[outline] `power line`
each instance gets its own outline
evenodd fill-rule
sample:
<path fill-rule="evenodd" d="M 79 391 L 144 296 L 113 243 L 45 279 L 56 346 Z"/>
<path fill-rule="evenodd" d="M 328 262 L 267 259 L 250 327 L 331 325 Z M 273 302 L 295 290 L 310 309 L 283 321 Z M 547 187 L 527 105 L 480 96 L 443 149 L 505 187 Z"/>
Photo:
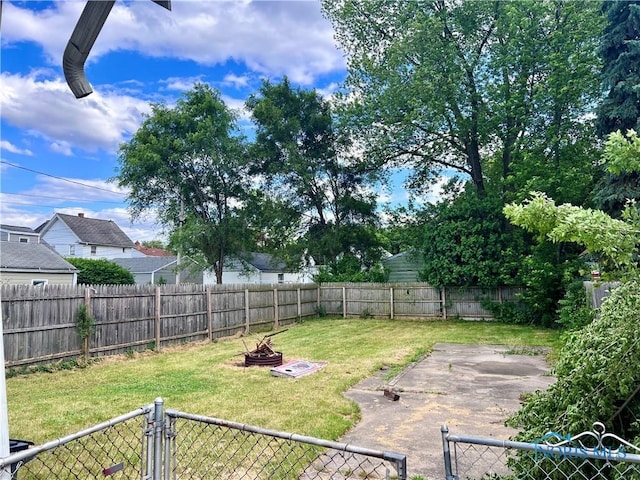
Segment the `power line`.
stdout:
<path fill-rule="evenodd" d="M 20 169 L 41 175 L 60 180 L 70 183 L 80 185 L 86 188 L 89 188 L 107 192 L 112 194 L 123 195 L 127 194 L 103 188 L 85 184 L 81 182 L 68 179 L 50 174 L 43 172 L 38 171 L 25 167 L 18 165 L 2 160 L 0 160 L 0 163 L 16 168 Z"/>
<path fill-rule="evenodd" d="M 40 195 L 20 193 L 2 192 L 1 195 L 9 195 L 29 197 L 39 198 L 54 199 L 60 201 L 78 202 L 85 203 L 103 203 L 118 204 L 122 204 L 122 201 L 114 201 L 92 200 L 83 199 L 67 198 L 63 198 L 51 196 Z M 10 203 L 9 201 L 4 203 Z M 24 205 L 30 205 L 29 203 Z"/>

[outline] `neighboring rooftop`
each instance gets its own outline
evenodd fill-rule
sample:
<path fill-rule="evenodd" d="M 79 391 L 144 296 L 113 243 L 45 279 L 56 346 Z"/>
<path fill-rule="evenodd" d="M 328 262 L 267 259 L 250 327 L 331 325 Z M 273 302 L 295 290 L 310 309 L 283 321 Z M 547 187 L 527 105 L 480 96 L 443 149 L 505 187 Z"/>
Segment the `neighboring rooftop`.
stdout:
<path fill-rule="evenodd" d="M 37 232 L 31 228 L 22 226 L 17 226 L 5 224 L 0 224 L 0 230 L 18 233 L 22 233 L 26 234 L 37 235 Z"/>
<path fill-rule="evenodd" d="M 267 253 L 256 253 L 252 252 L 243 258 L 244 262 L 263 272 L 282 272 L 288 270 L 287 265 L 276 257 Z M 244 264 L 240 259 L 232 258 L 225 262 L 225 268 L 232 270 L 244 270 Z"/>
<path fill-rule="evenodd" d="M 36 229 L 41 233 L 49 229 L 47 227 L 58 219 L 67 225 L 70 230 L 76 235 L 81 243 L 92 245 L 98 245 L 124 247 L 134 248 L 134 245 L 130 238 L 126 235 L 114 221 L 89 218 L 80 213 L 76 216 L 58 213 L 56 213 L 53 218 Z"/>
<path fill-rule="evenodd" d="M 52 271 L 74 271 L 77 269 L 45 244 L 36 243 L 3 242 L 0 246 L 0 268 L 6 269 L 23 270 Z"/>
<path fill-rule="evenodd" d="M 137 240 L 134 245 L 137 250 L 147 256 L 158 257 L 166 257 L 175 255 L 171 251 L 160 248 L 153 248 L 145 247 Z"/>
<path fill-rule="evenodd" d="M 151 256 L 149 257 L 117 258 L 109 260 L 127 269 L 133 273 L 152 273 L 167 268 L 173 267 L 177 261 L 177 257 L 173 256 L 169 257 L 168 256 L 156 257 Z"/>

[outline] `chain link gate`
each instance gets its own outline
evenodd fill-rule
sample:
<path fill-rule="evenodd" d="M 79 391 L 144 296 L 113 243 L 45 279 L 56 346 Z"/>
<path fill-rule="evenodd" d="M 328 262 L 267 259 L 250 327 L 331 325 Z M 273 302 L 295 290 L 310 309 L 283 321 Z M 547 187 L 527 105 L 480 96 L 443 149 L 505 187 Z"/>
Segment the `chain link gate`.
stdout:
<path fill-rule="evenodd" d="M 364 479 L 407 480 L 406 456 L 391 452 L 385 452 L 284 432 L 274 431 L 228 421 L 170 410 L 165 411 L 162 399 L 156 399 L 155 403 L 74 434 L 11 455 L 0 460 L 0 470 L 4 469 L 12 479 L 28 480 L 53 479 L 102 479 L 106 478 L 154 480 L 201 479 L 259 480 L 275 479 L 284 480 L 360 480 Z"/>
<path fill-rule="evenodd" d="M 550 432 L 534 443 L 503 441 L 497 439 L 455 435 L 451 435 L 446 426 L 441 427 L 445 470 L 445 480 L 487 480 L 491 479 L 514 480 L 640 480 L 640 448 L 613 434 L 607 433 L 603 424 L 598 422 L 593 425 L 593 431 L 583 432 L 574 436 Z"/>

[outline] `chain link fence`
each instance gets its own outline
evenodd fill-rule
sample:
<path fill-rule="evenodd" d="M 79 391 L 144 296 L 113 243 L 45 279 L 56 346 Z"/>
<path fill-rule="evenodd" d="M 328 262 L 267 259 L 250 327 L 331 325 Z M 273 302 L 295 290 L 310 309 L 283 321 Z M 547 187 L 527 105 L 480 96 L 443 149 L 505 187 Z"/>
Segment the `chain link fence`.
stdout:
<path fill-rule="evenodd" d="M 171 478 L 250 480 L 284 480 L 289 479 L 308 480 L 391 479 L 406 480 L 406 459 L 404 455 L 367 449 L 345 444 L 290 433 L 268 430 L 218 419 L 187 414 L 168 410 L 169 424 L 168 435 L 171 441 L 167 442 L 169 451 Z"/>
<path fill-rule="evenodd" d="M 0 460 L 0 468 L 9 473 L 11 479 L 29 480 L 52 479 L 102 479 L 107 478 L 152 480 L 203 479 L 256 480 L 334 480 L 365 479 L 406 480 L 406 456 L 390 452 L 384 452 L 290 433 L 267 430 L 252 426 L 164 409 L 162 399 L 157 399 L 155 403 L 72 435 L 20 451 Z"/>
<path fill-rule="evenodd" d="M 606 433 L 602 424 L 596 423 L 592 432 L 584 432 L 573 437 L 569 435 L 564 436 L 551 432 L 535 443 L 501 441 L 496 439 L 450 435 L 446 427 L 442 427 L 443 446 L 446 480 L 630 480 L 640 480 L 640 449 L 613 434 Z"/>
<path fill-rule="evenodd" d="M 118 473 L 118 479 L 133 479 L 150 478 L 147 469 L 152 450 L 151 437 L 153 430 L 152 406 L 147 406 L 77 433 L 34 447 L 26 449 L 0 460 L 0 467 L 9 471 L 12 479 L 28 480 L 45 479 L 103 479 Z"/>

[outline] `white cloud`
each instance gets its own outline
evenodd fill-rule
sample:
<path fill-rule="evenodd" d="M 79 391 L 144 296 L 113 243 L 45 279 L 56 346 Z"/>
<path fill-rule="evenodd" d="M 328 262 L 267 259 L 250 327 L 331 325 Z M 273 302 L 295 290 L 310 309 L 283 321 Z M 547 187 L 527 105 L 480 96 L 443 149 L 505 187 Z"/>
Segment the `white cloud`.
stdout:
<path fill-rule="evenodd" d="M 322 16 L 319 1 L 228 1 L 173 1 L 171 13 L 150 2 L 135 1 L 130 3 L 116 2 L 90 54 L 88 62 L 93 62 L 106 53 L 119 50 L 135 50 L 147 56 L 188 60 L 207 66 L 224 63 L 230 60 L 244 63 L 252 70 L 270 76 L 287 75 L 293 82 L 310 85 L 319 75 L 344 70 L 345 62 L 342 53 L 336 48 L 330 23 Z M 44 10 L 32 11 L 4 2 L 2 41 L 4 47 L 23 41 L 32 41 L 41 45 L 51 65 L 58 65 L 66 44 L 80 15 L 83 2 L 61 1 Z"/>
<path fill-rule="evenodd" d="M 0 140 L 0 149 L 16 154 L 29 156 L 33 156 L 33 152 L 28 149 L 22 149 L 14 145 L 10 142 L 5 140 Z"/>
<path fill-rule="evenodd" d="M 78 100 L 74 99 L 67 85 L 61 79 L 44 77 L 37 71 L 26 76 L 4 73 L 0 74 L 2 89 L 0 93 L 0 107 L 2 111 L 3 121 L 26 131 L 31 135 L 44 138 L 50 142 L 52 150 L 70 155 L 70 145 L 91 152 L 102 150 L 114 152 L 127 135 L 134 133 L 139 126 L 142 115 L 150 110 L 148 103 L 144 100 L 108 92 L 95 92 L 89 97 Z"/>
<path fill-rule="evenodd" d="M 249 76 L 245 75 L 240 76 L 230 73 L 223 78 L 222 83 L 226 85 L 231 85 L 236 88 L 247 87 L 249 86 Z"/>
<path fill-rule="evenodd" d="M 197 76 L 195 77 L 171 77 L 160 81 L 160 83 L 165 85 L 165 90 L 177 91 L 182 92 L 187 91 L 192 89 L 196 83 L 202 82 L 202 76 Z"/>

